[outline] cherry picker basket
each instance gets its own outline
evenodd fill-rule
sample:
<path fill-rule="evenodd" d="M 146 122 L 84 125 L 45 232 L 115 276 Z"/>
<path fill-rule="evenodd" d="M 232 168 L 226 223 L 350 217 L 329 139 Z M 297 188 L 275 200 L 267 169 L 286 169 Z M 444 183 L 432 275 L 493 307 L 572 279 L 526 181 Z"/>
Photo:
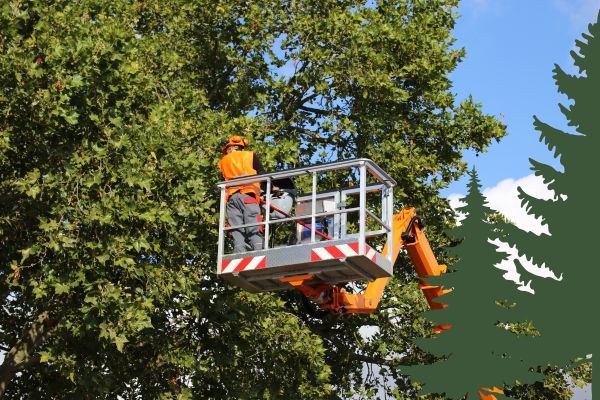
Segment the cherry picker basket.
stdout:
<path fill-rule="evenodd" d="M 368 159 L 355 159 L 240 178 L 218 183 L 221 192 L 217 273 L 229 282 L 252 292 L 290 290 L 289 280 L 301 276 L 304 282 L 334 284 L 364 280 L 371 281 L 392 275 L 391 248 L 387 252 L 388 256 L 383 256 L 378 245 L 370 245 L 367 240 L 384 234 L 391 244 L 393 213 L 393 188 L 397 183 L 374 162 Z M 265 212 L 264 221 L 234 226 L 227 226 L 225 195 L 227 187 L 259 183 L 265 187 L 264 206 L 266 210 L 277 211 L 278 219 L 272 219 L 273 212 Z M 304 176 L 312 180 L 312 190 L 296 196 L 295 211 L 281 213 L 271 202 L 274 181 L 300 178 Z M 232 229 L 242 229 L 253 226 L 262 226 L 264 234 L 263 249 L 241 253 L 230 253 L 226 247 L 226 236 Z M 296 240 L 276 246 L 270 240 L 274 224 L 297 223 Z M 356 177 L 355 185 L 318 191 L 319 179 L 334 172 Z M 349 220 L 350 215 L 355 216 L 354 231 Z M 367 194 L 371 200 L 367 203 Z"/>

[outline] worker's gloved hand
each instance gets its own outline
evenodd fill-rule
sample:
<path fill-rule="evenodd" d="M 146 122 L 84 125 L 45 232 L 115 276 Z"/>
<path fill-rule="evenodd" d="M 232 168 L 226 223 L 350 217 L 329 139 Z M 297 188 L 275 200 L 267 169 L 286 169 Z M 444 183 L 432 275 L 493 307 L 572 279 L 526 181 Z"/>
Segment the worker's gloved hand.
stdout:
<path fill-rule="evenodd" d="M 280 197 L 283 192 L 281 191 L 279 187 L 276 186 L 272 186 L 271 191 L 271 197 Z M 261 198 L 266 201 L 266 191 L 263 191 L 261 194 Z"/>
<path fill-rule="evenodd" d="M 273 189 L 271 192 L 271 198 L 280 198 L 286 195 L 286 192 L 281 190 L 277 187 L 273 187 Z"/>

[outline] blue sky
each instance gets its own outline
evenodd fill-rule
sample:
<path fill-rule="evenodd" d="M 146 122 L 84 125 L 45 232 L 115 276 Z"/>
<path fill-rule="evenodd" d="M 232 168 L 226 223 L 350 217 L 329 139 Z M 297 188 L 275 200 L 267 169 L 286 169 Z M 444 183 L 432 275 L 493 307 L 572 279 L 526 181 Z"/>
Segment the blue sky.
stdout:
<path fill-rule="evenodd" d="M 550 194 L 540 181 L 531 176 L 529 157 L 560 168 L 559 164 L 538 140 L 538 133 L 532 127 L 533 115 L 558 128 L 572 132 L 558 107 L 558 103 L 568 104 L 566 98 L 558 94 L 552 76 L 555 63 L 568 72 L 575 73 L 570 53 L 590 22 L 595 21 L 600 7 L 600 0 L 463 0 L 459 12 L 461 16 L 455 29 L 456 45 L 467 48 L 467 57 L 453 74 L 454 90 L 460 100 L 472 94 L 475 100 L 482 103 L 485 112 L 501 117 L 507 126 L 507 136 L 498 143 L 492 145 L 488 152 L 477 156 L 468 152 L 464 158 L 477 169 L 490 206 L 502 212 L 522 228 L 540 233 L 546 229 L 520 209 L 516 188 L 520 186 L 536 197 L 547 198 Z M 442 193 L 456 205 L 457 198 L 466 192 L 466 179 L 462 178 Z M 575 391 L 574 400 L 592 399 L 591 385 Z"/>
<path fill-rule="evenodd" d="M 454 90 L 460 100 L 472 93 L 475 100 L 482 103 L 485 113 L 501 116 L 508 128 L 508 135 L 499 143 L 492 145 L 488 152 L 476 157 L 470 153 L 466 155 L 466 160 L 477 168 L 484 188 L 494 187 L 504 179 L 518 180 L 530 174 L 528 157 L 558 165 L 543 145 L 538 142 L 538 136 L 532 125 L 533 115 L 559 128 L 566 128 L 566 122 L 558 108 L 558 102 L 566 102 L 566 98 L 558 94 L 552 78 L 552 72 L 555 62 L 568 72 L 575 72 L 569 53 L 575 48 L 575 41 L 587 28 L 587 24 L 595 19 L 600 5 L 600 0 L 463 0 L 459 12 L 460 16 L 454 33 L 457 40 L 456 45 L 465 47 L 468 55 L 452 75 Z M 457 193 L 464 193 L 466 180 L 462 179 L 443 192 L 447 196 Z"/>

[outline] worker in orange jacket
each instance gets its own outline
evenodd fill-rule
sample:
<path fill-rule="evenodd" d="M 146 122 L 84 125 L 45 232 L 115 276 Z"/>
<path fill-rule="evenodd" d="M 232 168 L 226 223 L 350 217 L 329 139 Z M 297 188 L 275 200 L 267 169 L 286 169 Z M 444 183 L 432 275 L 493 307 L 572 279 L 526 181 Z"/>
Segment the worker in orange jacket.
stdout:
<path fill-rule="evenodd" d="M 227 212 L 228 224 L 233 227 L 251 223 L 262 222 L 261 210 L 259 205 L 261 190 L 259 182 L 240 186 L 228 187 L 226 192 Z M 235 178 L 265 173 L 259 159 L 254 152 L 245 150 L 249 145 L 249 140 L 237 135 L 231 137 L 222 150 L 223 156 L 218 164 L 223 176 L 226 181 Z M 231 230 L 234 242 L 234 253 L 240 253 L 246 251 L 248 246 L 253 250 L 261 250 L 263 246 L 262 225 Z"/>

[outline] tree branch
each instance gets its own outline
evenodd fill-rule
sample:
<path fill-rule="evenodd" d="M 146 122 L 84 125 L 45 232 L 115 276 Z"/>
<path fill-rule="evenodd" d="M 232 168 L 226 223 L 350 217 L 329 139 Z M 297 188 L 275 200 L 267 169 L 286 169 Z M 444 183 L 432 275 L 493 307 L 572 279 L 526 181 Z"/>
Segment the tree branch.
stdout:
<path fill-rule="evenodd" d="M 301 110 L 313 113 L 317 115 L 326 116 L 330 115 L 331 113 L 332 112 L 307 106 L 303 105 L 299 106 L 298 108 Z"/>
<path fill-rule="evenodd" d="M 48 324 L 49 316 L 49 312 L 45 311 L 40 314 L 32 323 L 29 328 L 24 331 L 23 338 L 12 347 L 5 356 L 4 362 L 0 366 L 0 399 L 2 399 L 9 384 L 17 372 L 34 359 L 36 349 L 49 335 L 52 331 L 55 325 Z"/>
<path fill-rule="evenodd" d="M 218 77 L 216 82 L 210 92 L 208 93 L 207 98 L 210 102 L 214 102 L 218 93 L 223 90 L 222 86 L 227 82 L 227 78 L 231 75 L 235 67 L 232 65 L 228 65 L 225 71 Z"/>
<path fill-rule="evenodd" d="M 294 73 L 289 79 L 287 83 L 287 86 L 291 88 L 296 83 L 297 79 L 297 75 L 301 74 L 307 67 L 309 63 L 310 62 L 302 62 L 299 69 L 294 71 Z"/>
<path fill-rule="evenodd" d="M 303 98 L 300 100 L 300 104 L 304 104 L 313 100 L 314 99 L 320 95 L 316 93 L 313 93 L 313 94 Z"/>
<path fill-rule="evenodd" d="M 396 366 L 400 363 L 406 358 L 400 357 L 391 359 L 387 359 L 383 358 L 369 356 L 361 354 L 352 354 L 351 357 L 356 360 L 362 362 L 392 367 Z"/>
<path fill-rule="evenodd" d="M 295 126 L 291 126 L 289 127 L 292 131 L 293 130 L 302 135 L 309 136 L 312 140 L 314 143 L 327 144 L 329 143 L 327 139 L 319 136 L 318 132 L 312 131 L 308 129 Z"/>
<path fill-rule="evenodd" d="M 295 71 L 293 76 L 288 79 L 287 86 L 292 88 L 292 92 L 290 96 L 289 100 L 283 100 L 281 103 L 281 111 L 283 115 L 283 120 L 288 122 L 292 118 L 296 110 L 309 99 L 314 95 L 309 96 L 306 98 L 302 97 L 307 93 L 309 89 L 306 85 L 298 89 L 293 89 L 293 88 L 297 81 L 297 76 L 303 72 L 307 67 L 309 63 L 307 62 L 302 64 L 300 68 L 296 71 Z"/>

